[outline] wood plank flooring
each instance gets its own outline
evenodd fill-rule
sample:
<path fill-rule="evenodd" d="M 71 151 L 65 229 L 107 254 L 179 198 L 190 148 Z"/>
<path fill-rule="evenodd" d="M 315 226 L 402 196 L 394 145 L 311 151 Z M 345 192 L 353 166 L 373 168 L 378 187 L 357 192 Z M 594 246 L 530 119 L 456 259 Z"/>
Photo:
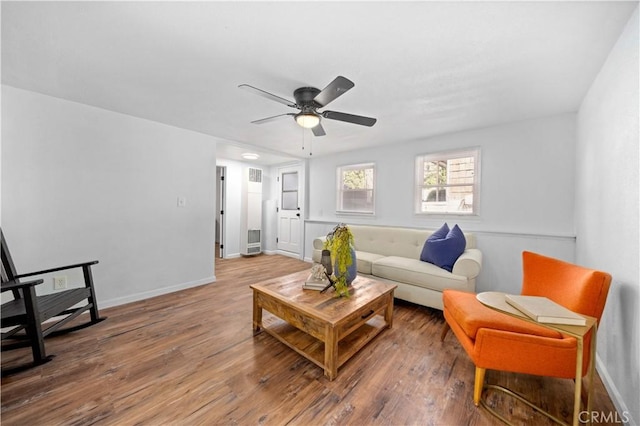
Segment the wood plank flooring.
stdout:
<path fill-rule="evenodd" d="M 51 362 L 2 379 L 1 394 L 1 420 L 3 425 L 378 425 L 497 425 L 502 423 L 472 403 L 474 367 L 452 333 L 442 343 L 439 338 L 443 322 L 442 312 L 396 300 L 393 328 L 380 334 L 342 367 L 334 381 L 325 379 L 322 370 L 267 334 L 252 335 L 252 294 L 249 284 L 310 268 L 308 263 L 286 257 L 261 255 L 256 257 L 225 260 L 216 259 L 216 282 L 207 285 L 101 311 L 107 320 L 89 328 L 46 340 L 47 353 L 57 355 Z M 486 382 L 502 384 L 524 394 L 567 422 L 571 421 L 573 381 L 489 371 Z M 488 398 L 489 404 L 517 424 L 552 424 L 546 418 L 504 395 L 491 393 Z M 594 411 L 613 412 L 613 405 L 598 377 L 595 384 Z M 26 349 L 2 353 L 2 363 L 4 367 L 27 360 L 30 352 Z"/>

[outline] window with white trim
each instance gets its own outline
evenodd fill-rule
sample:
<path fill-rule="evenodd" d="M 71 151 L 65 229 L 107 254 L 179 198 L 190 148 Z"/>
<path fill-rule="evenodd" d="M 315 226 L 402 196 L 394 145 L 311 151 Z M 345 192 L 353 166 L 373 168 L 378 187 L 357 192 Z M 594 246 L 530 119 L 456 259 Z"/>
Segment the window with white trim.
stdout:
<path fill-rule="evenodd" d="M 375 186 L 375 163 L 366 163 L 364 164 L 359 164 L 343 166 L 337 168 L 337 213 L 343 213 L 368 214 L 374 214 Z"/>
<path fill-rule="evenodd" d="M 464 150 L 452 151 L 423 155 L 416 157 L 415 172 L 416 177 L 415 198 L 415 214 L 447 214 L 478 215 L 480 179 L 480 152 L 479 148 Z"/>

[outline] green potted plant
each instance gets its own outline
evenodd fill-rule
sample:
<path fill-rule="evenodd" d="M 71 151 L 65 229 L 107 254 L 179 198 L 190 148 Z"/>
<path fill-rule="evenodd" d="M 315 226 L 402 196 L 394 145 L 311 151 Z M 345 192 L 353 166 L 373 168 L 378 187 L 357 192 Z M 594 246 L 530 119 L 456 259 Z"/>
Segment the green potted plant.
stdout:
<path fill-rule="evenodd" d="M 353 235 L 346 224 L 340 223 L 328 234 L 323 249 L 330 250 L 332 263 L 335 265 L 333 269 L 334 278 L 334 285 L 336 292 L 339 296 L 349 297 L 349 286 L 355 278 L 357 273 L 355 251 L 353 248 Z"/>

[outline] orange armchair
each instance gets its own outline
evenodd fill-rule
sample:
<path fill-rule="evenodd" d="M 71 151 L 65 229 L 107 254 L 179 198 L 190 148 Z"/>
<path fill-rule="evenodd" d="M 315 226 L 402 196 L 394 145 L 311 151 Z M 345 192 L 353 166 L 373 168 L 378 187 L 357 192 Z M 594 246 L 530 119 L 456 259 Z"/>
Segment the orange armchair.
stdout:
<path fill-rule="evenodd" d="M 492 369 L 519 373 L 576 379 L 577 339 L 539 324 L 517 318 L 487 307 L 478 301 L 475 294 L 446 289 L 443 293 L 443 311 L 446 322 L 441 338 L 444 339 L 450 327 L 476 367 L 473 399 L 476 406 L 480 403 L 486 369 Z M 600 320 L 605 304 L 611 280 L 609 274 L 526 251 L 522 254 L 523 264 L 523 280 L 521 294 L 546 297 L 575 312 Z M 584 336 L 582 377 L 586 374 L 590 361 L 591 331 Z"/>

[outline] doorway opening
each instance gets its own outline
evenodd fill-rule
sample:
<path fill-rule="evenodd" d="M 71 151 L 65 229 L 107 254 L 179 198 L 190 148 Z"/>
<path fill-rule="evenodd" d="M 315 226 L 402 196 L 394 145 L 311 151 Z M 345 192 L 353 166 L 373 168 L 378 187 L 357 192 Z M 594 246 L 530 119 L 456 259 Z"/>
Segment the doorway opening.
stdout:
<path fill-rule="evenodd" d="M 215 233 L 215 258 L 224 259 L 225 247 L 224 241 L 225 239 L 225 220 L 226 198 L 226 184 L 225 179 L 226 171 L 226 167 L 222 166 L 216 166 L 216 186 L 217 194 L 216 198 Z"/>

